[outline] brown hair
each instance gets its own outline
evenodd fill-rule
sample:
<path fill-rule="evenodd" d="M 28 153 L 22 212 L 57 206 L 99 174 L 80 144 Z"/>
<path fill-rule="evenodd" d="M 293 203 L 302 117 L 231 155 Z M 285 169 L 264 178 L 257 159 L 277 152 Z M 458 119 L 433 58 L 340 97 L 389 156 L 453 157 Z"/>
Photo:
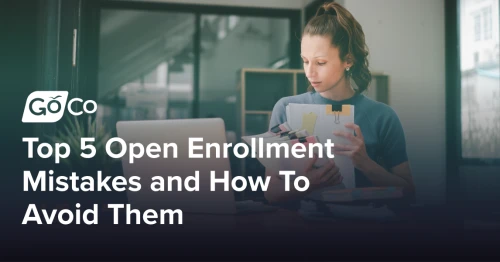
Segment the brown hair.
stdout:
<path fill-rule="evenodd" d="M 367 57 L 369 53 L 365 41 L 365 37 L 361 26 L 348 10 L 339 4 L 332 2 L 323 4 L 318 10 L 315 16 L 309 21 L 305 27 L 302 35 L 312 35 L 327 36 L 331 37 L 331 41 L 332 45 L 338 48 L 341 61 L 345 61 L 348 55 L 353 61 L 353 65 L 348 72 L 344 70 L 346 77 L 352 77 L 358 88 L 356 91 L 360 93 L 364 92 L 368 87 L 371 81 L 371 74 L 368 68 L 369 64 Z M 314 91 L 313 87 L 309 86 L 308 91 Z"/>

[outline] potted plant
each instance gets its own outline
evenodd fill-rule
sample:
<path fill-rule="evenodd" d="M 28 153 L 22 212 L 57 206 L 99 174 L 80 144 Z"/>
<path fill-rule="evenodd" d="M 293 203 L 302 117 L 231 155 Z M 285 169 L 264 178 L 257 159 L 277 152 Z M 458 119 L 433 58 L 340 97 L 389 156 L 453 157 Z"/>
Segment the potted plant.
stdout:
<path fill-rule="evenodd" d="M 101 171 L 102 177 L 112 176 L 107 183 L 111 188 L 111 182 L 116 173 L 114 170 L 119 165 L 120 159 L 111 158 L 106 152 L 106 144 L 112 136 L 104 125 L 98 125 L 96 120 L 89 117 L 85 119 L 86 123 L 79 121 L 75 116 L 66 118 L 62 125 L 58 124 L 58 128 L 54 135 L 46 137 L 52 143 L 65 143 L 69 145 L 70 153 L 68 157 L 60 159 L 59 169 L 63 172 L 57 172 L 69 177 L 73 171 L 78 177 L 91 176 L 94 180 L 94 190 L 87 192 L 75 192 L 76 200 L 80 203 L 85 202 L 98 204 L 98 202 L 105 203 L 119 199 L 123 199 L 123 192 L 106 192 L 104 191 L 98 192 L 97 187 L 98 171 Z M 95 155 L 91 158 L 85 158 L 81 156 L 82 152 L 87 154 L 91 153 L 91 149 L 82 150 L 82 138 L 95 138 L 94 142 L 88 142 L 85 144 L 95 146 Z M 110 149 L 114 152 L 120 149 L 115 142 L 114 147 Z M 81 183 L 80 179 L 77 183 Z"/>

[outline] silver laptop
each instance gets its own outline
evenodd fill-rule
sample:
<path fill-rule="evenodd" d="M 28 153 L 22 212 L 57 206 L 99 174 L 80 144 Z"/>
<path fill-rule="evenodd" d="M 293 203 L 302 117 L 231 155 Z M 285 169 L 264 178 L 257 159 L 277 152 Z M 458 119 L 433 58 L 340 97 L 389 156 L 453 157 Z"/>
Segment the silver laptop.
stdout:
<path fill-rule="evenodd" d="M 145 121 L 121 121 L 117 123 L 118 136 L 124 140 L 128 147 L 130 143 L 140 143 L 146 148 L 150 144 L 154 143 L 159 145 L 161 151 L 156 153 L 161 157 L 155 158 L 148 157 L 145 152 L 142 158 L 137 159 L 131 164 L 129 160 L 129 148 L 122 158 L 124 176 L 128 179 L 132 176 L 140 176 L 141 190 L 136 192 L 127 191 L 128 200 L 132 208 L 143 209 L 180 209 L 184 212 L 220 214 L 234 214 L 252 212 L 263 212 L 275 210 L 276 208 L 252 201 L 236 202 L 232 188 L 229 183 L 229 190 L 225 192 L 223 183 L 216 184 L 215 191 L 210 191 L 210 172 L 215 171 L 216 178 L 224 178 L 224 171 L 228 172 L 230 183 L 232 179 L 229 158 L 222 157 L 222 146 L 226 141 L 225 126 L 223 120 L 219 118 L 202 119 L 151 120 Z M 189 158 L 189 138 L 203 138 L 203 142 L 196 142 L 195 145 L 203 145 L 203 151 L 197 151 L 192 153 L 202 153 L 204 158 Z M 184 184 L 187 177 L 195 177 L 195 172 L 199 170 L 199 191 L 187 192 Z M 150 187 L 154 176 L 164 177 L 164 192 L 153 192 Z M 211 158 L 206 157 L 206 143 L 218 143 L 221 147 L 221 158 L 215 158 L 215 149 L 210 151 Z M 172 182 L 172 191 L 168 190 L 168 176 L 179 176 L 183 182 L 179 192 L 177 180 Z M 177 147 L 177 158 L 174 158 L 174 151 L 170 148 L 165 149 L 164 144 L 175 143 Z M 195 186 L 194 180 L 190 180 L 189 185 Z"/>

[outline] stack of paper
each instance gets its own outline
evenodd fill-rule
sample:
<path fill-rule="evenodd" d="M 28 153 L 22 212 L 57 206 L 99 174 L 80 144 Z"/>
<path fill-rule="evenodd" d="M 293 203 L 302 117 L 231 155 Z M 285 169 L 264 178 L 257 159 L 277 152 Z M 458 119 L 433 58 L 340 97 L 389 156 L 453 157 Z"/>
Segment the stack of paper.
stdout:
<path fill-rule="evenodd" d="M 354 105 L 333 105 L 301 104 L 289 103 L 286 108 L 286 114 L 287 122 L 272 128 L 267 132 L 259 135 L 243 137 L 243 140 L 259 152 L 267 153 L 265 145 L 263 148 L 256 149 L 257 145 L 251 140 L 261 139 L 264 145 L 271 143 L 288 143 L 289 145 L 300 142 L 305 144 L 312 143 L 322 143 L 324 146 L 328 139 L 334 144 L 342 144 L 347 145 L 352 143 L 343 137 L 334 136 L 333 131 L 343 131 L 353 133 L 353 130 L 346 128 L 345 124 L 350 123 L 354 123 Z M 345 156 L 336 156 L 331 160 L 328 159 L 323 146 L 322 151 L 323 158 L 319 158 L 316 162 L 316 167 L 321 167 L 329 161 L 334 161 L 339 168 L 340 172 L 343 177 L 343 183 L 339 185 L 318 190 L 310 194 L 308 198 L 323 200 L 322 192 L 338 189 L 349 188 L 355 188 L 354 167 L 351 160 Z M 277 171 L 282 170 L 295 170 L 297 175 L 304 175 L 303 172 L 311 160 L 307 151 L 305 158 L 295 158 L 290 154 L 289 158 L 282 157 L 284 152 L 280 151 L 280 157 L 270 158 L 257 157 L 262 164 L 268 169 Z"/>
<path fill-rule="evenodd" d="M 346 128 L 345 124 L 350 123 L 354 123 L 354 105 L 340 105 L 336 106 L 332 105 L 304 104 L 289 103 L 286 108 L 287 124 L 293 129 L 305 129 L 310 133 L 318 137 L 318 140 L 324 144 L 329 138 L 333 144 L 340 144 L 347 145 L 352 143 L 343 137 L 334 136 L 333 131 L 342 131 L 354 134 L 353 130 Z M 334 161 L 339 168 L 342 175 L 345 188 L 355 188 L 354 167 L 350 158 L 345 156 L 335 155 Z M 324 190 L 337 189 L 338 187 L 327 188 Z M 316 197 L 321 199 L 320 194 Z"/>
<path fill-rule="evenodd" d="M 282 123 L 279 128 L 275 127 L 268 132 L 256 135 L 242 137 L 243 140 L 251 146 L 256 153 L 256 157 L 266 169 L 270 169 L 275 171 L 286 170 L 288 171 L 295 170 L 297 175 L 301 175 L 312 158 L 307 149 L 309 143 L 319 143 L 317 136 L 310 136 L 308 132 L 304 129 L 296 130 L 290 130 L 288 123 Z M 302 143 L 306 149 L 306 151 L 301 153 L 305 156 L 302 158 L 295 158 L 292 153 L 292 146 L 297 143 Z M 317 160 L 315 164 L 315 168 L 324 165 L 328 160 L 323 152 L 322 147 L 320 150 L 323 157 Z M 319 150 L 314 150 L 311 152 L 319 154 Z"/>

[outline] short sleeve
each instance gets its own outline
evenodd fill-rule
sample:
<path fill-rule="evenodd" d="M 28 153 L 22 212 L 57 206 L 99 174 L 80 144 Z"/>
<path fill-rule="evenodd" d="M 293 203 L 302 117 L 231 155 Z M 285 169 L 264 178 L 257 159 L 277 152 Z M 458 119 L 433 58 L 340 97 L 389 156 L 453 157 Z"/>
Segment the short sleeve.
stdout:
<path fill-rule="evenodd" d="M 382 156 L 389 169 L 400 164 L 409 160 L 408 159 L 406 148 L 406 141 L 404 131 L 401 123 L 399 118 L 395 112 L 391 107 L 389 111 L 388 109 L 387 117 L 384 122 L 382 127 L 380 136 L 382 141 L 383 152 Z"/>
<path fill-rule="evenodd" d="M 287 121 L 286 118 L 286 110 L 285 103 L 283 99 L 280 99 L 275 105 L 272 112 L 270 121 L 269 126 L 269 130 L 273 127 L 277 125 L 281 124 Z"/>

